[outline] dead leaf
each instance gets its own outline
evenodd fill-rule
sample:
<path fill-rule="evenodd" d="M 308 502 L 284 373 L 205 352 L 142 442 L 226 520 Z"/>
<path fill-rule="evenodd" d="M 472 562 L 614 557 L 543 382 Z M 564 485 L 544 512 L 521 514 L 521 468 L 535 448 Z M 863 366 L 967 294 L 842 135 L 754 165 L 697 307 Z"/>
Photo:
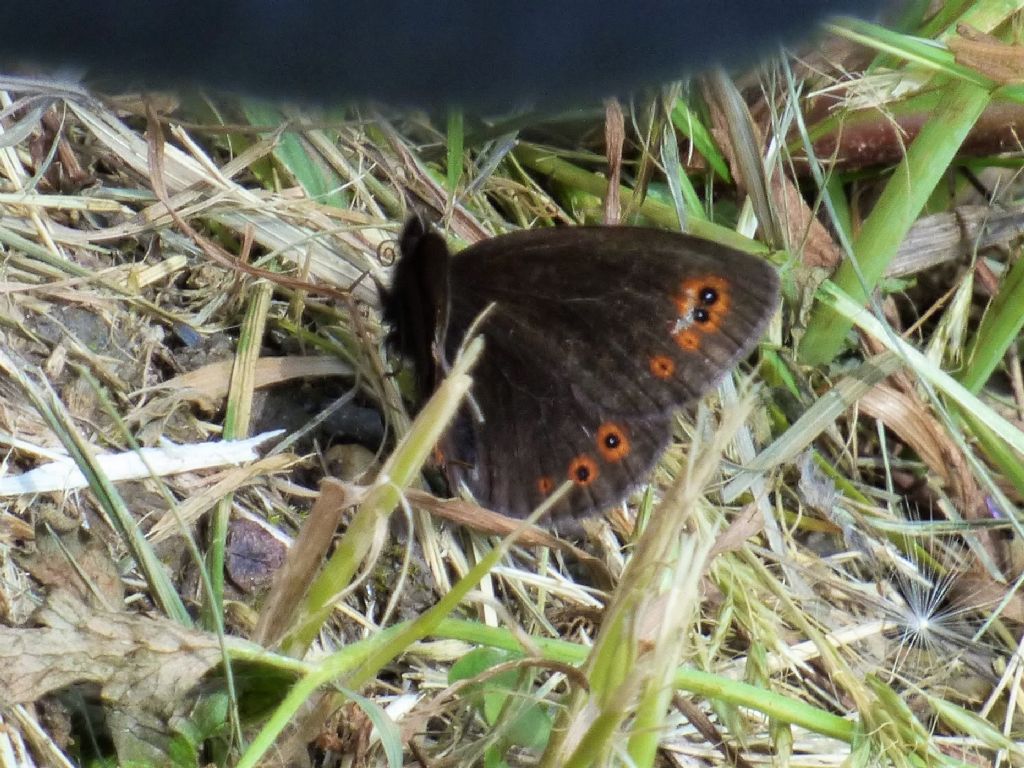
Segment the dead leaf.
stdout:
<path fill-rule="evenodd" d="M 18 564 L 38 582 L 52 592 L 65 592 L 90 605 L 108 610 L 117 610 L 122 607 L 124 598 L 123 585 L 115 564 L 100 539 L 77 528 L 58 535 L 49 527 L 43 526 L 38 530 L 35 551 L 16 557 Z"/>
<path fill-rule="evenodd" d="M 882 422 L 913 449 L 932 473 L 940 478 L 963 515 L 968 519 L 977 518 L 983 507 L 983 497 L 963 456 L 946 432 L 918 399 L 887 384 L 879 384 L 860 400 L 860 408 L 866 414 Z"/>
<path fill-rule="evenodd" d="M 116 611 L 97 611 L 64 593 L 39 615 L 51 625 L 35 628 L 0 627 L 0 699 L 8 705 L 30 703 L 73 684 L 92 683 L 99 685 L 104 700 L 124 707 L 141 706 L 170 715 L 176 711 L 181 699 L 221 658 L 216 637 L 188 629 L 170 620 L 138 616 Z"/>
<path fill-rule="evenodd" d="M 799 248 L 800 260 L 805 266 L 823 268 L 831 273 L 838 267 L 843 257 L 843 253 L 822 223 L 817 219 L 794 183 L 777 169 L 772 175 L 770 182 L 770 192 L 773 204 L 786 231 L 786 243 L 793 249 Z"/>
<path fill-rule="evenodd" d="M 191 707 L 192 699 L 201 678 L 222 660 L 217 637 L 183 627 L 169 620 L 95 609 L 78 600 L 70 591 L 64 590 L 52 595 L 46 607 L 36 614 L 45 626 L 33 628 L 0 627 L 0 700 L 7 706 L 32 703 L 71 686 L 91 685 L 98 688 L 121 764 L 140 759 L 147 764 L 166 764 L 173 732 L 168 724 L 172 718 L 185 716 Z M 228 639 L 229 646 L 243 641 Z"/>
<path fill-rule="evenodd" d="M 948 45 L 958 63 L 975 70 L 1000 84 L 1015 84 L 1024 82 L 1024 47 L 1008 44 L 997 38 L 974 29 L 965 24 L 957 24 L 957 31 L 960 37 L 950 38 Z"/>

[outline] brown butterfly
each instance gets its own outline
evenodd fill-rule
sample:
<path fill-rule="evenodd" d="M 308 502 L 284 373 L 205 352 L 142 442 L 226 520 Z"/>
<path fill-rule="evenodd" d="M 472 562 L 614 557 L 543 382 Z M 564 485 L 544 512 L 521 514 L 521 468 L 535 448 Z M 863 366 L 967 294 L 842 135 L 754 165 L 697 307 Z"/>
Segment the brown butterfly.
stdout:
<path fill-rule="evenodd" d="M 472 405 L 463 409 L 441 444 L 451 485 L 468 490 L 481 505 L 512 516 L 525 517 L 567 479 L 574 485 L 550 513 L 556 525 L 599 512 L 619 502 L 647 476 L 670 439 L 673 412 L 709 390 L 755 347 L 780 300 L 776 270 L 760 259 L 722 245 L 683 234 L 633 227 L 571 227 L 522 231 L 485 240 L 451 256 L 443 239 L 414 217 L 401 237 L 401 257 L 390 289 L 380 291 L 391 346 L 415 363 L 420 397 L 428 396 L 472 325 L 488 310 L 474 328 L 485 340 L 483 355 L 473 372 Z"/>

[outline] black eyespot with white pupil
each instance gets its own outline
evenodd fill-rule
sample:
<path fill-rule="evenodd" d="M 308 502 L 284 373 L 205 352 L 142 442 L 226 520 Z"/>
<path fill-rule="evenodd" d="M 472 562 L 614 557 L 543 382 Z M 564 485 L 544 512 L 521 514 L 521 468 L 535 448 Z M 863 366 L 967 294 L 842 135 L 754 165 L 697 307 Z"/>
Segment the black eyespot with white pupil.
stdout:
<path fill-rule="evenodd" d="M 610 449 L 614 449 L 618 447 L 621 443 L 621 439 L 618 434 L 612 433 L 605 436 L 604 441 L 605 446 Z"/>
<path fill-rule="evenodd" d="M 718 294 L 716 290 L 710 287 L 703 287 L 699 293 L 699 299 L 703 305 L 713 305 L 718 299 Z"/>
<path fill-rule="evenodd" d="M 708 311 L 704 307 L 700 307 L 693 310 L 693 317 L 694 321 L 701 324 L 706 323 L 710 319 L 710 315 Z"/>

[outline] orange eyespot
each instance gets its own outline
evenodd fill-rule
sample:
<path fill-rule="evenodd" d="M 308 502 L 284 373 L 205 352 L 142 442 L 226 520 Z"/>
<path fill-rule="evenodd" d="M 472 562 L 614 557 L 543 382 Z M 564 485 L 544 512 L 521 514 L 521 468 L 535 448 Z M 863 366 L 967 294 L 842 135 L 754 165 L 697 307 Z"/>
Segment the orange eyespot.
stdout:
<path fill-rule="evenodd" d="M 674 338 L 681 349 L 687 352 L 696 352 L 700 347 L 700 331 L 692 327 L 690 327 L 675 334 Z"/>
<path fill-rule="evenodd" d="M 692 317 L 702 331 L 716 331 L 729 310 L 731 301 L 730 282 L 723 277 L 715 275 L 706 275 L 698 278 L 691 278 L 683 281 L 675 301 L 680 317 Z"/>
<path fill-rule="evenodd" d="M 683 281 L 680 286 L 682 295 L 688 295 L 707 304 L 729 300 L 731 284 L 729 280 L 719 275 L 702 275 L 704 276 L 690 278 Z M 713 297 L 708 295 L 709 291 L 717 295 Z"/>
<path fill-rule="evenodd" d="M 671 357 L 663 355 L 655 355 L 649 358 L 649 363 L 651 372 L 656 378 L 663 379 L 668 379 L 672 377 L 675 371 L 675 364 Z"/>
<path fill-rule="evenodd" d="M 571 460 L 568 471 L 568 477 L 575 484 L 582 487 L 589 485 L 595 481 L 598 477 L 599 473 L 597 465 L 593 458 L 585 454 L 583 454 Z"/>
<path fill-rule="evenodd" d="M 624 430 L 617 424 L 610 422 L 606 422 L 598 428 L 596 441 L 598 449 L 604 459 L 609 462 L 617 462 L 629 454 L 631 449 L 630 442 Z"/>
<path fill-rule="evenodd" d="M 542 496 L 547 496 L 553 489 L 554 483 L 551 477 L 546 475 L 538 478 L 536 485 L 538 490 Z"/>

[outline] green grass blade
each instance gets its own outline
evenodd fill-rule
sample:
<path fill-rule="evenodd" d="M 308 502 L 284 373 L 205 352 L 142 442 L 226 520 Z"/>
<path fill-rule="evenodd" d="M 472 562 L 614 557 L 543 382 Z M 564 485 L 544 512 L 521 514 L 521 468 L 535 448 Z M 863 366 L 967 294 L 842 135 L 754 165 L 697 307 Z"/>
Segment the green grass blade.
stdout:
<path fill-rule="evenodd" d="M 852 257 L 843 262 L 832 281 L 856 302 L 865 303 L 936 186 L 944 175 L 967 134 L 991 99 L 989 92 L 970 82 L 953 82 L 946 86 L 946 93 L 938 112 L 924 127 L 893 174 L 854 242 Z M 837 314 L 828 306 L 819 304 L 813 312 L 799 352 L 802 362 L 813 365 L 829 363 L 840 349 L 851 327 L 849 320 Z"/>
<path fill-rule="evenodd" d="M 447 129 L 447 149 L 446 184 L 449 197 L 455 197 L 462 174 L 465 136 L 464 129 L 464 116 L 462 110 L 453 109 L 448 112 Z"/>
<path fill-rule="evenodd" d="M 968 345 L 967 366 L 958 379 L 971 392 L 978 392 L 1002 361 L 1011 345 L 1015 343 L 1024 325 L 1024 260 L 1017 260 L 1007 273 L 983 318 L 976 335 Z"/>

